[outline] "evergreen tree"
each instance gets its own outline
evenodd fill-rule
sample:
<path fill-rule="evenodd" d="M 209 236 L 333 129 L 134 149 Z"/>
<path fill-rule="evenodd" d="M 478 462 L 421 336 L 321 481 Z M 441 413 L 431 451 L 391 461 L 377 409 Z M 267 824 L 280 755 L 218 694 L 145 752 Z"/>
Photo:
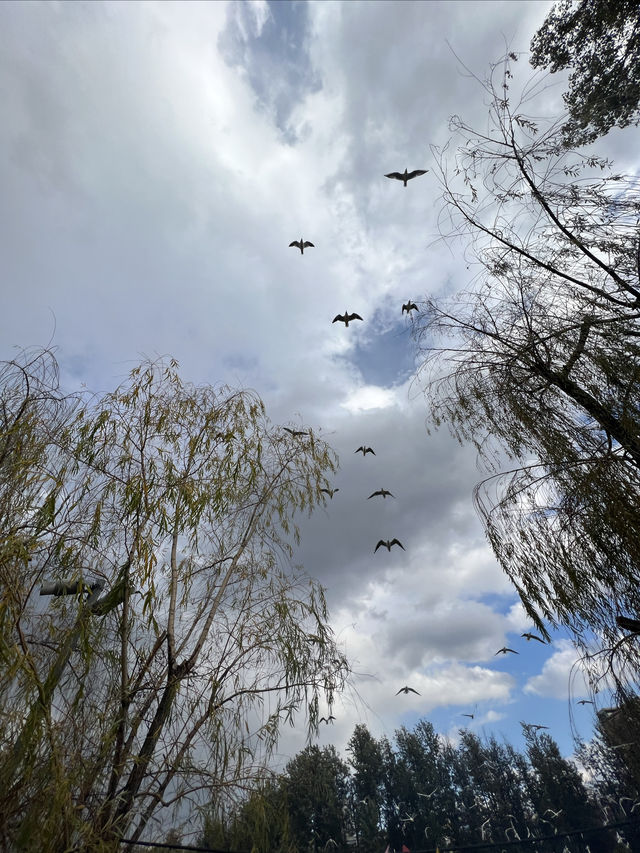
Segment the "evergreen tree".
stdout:
<path fill-rule="evenodd" d="M 286 766 L 283 782 L 283 786 L 286 796 L 291 841 L 299 851 L 328 849 L 327 845 L 333 846 L 332 842 L 342 847 L 346 841 L 345 812 L 348 807 L 348 786 L 349 768 L 331 745 L 320 749 L 316 744 L 306 748 L 292 759 Z"/>

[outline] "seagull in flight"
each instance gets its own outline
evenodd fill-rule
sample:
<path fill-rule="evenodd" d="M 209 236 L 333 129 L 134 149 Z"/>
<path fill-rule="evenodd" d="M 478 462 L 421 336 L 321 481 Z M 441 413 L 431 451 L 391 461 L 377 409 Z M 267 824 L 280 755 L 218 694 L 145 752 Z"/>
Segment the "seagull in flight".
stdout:
<path fill-rule="evenodd" d="M 517 651 L 512 649 L 505 646 L 504 646 L 496 652 L 494 656 L 499 655 L 497 654 L 502 654 L 506 655 L 508 653 L 520 654 Z"/>
<path fill-rule="evenodd" d="M 329 717 L 328 718 L 324 717 L 324 716 L 319 719 L 318 723 L 324 722 L 328 724 L 336 719 L 334 715 L 329 715 Z"/>
<path fill-rule="evenodd" d="M 404 187 L 406 187 L 408 181 L 422 175 L 426 174 L 430 170 L 425 170 L 417 169 L 409 173 L 406 167 L 404 173 L 396 172 L 389 173 L 384 176 L 386 177 L 399 180 L 403 182 Z"/>
<path fill-rule="evenodd" d="M 413 302 L 409 300 L 407 303 L 402 305 L 402 315 L 406 311 L 410 316 L 411 311 L 414 310 L 419 311 L 418 306 Z"/>
<path fill-rule="evenodd" d="M 434 788 L 432 792 L 428 794 L 420 792 L 416 792 L 418 796 L 428 799 L 430 798 L 437 792 L 438 788 L 436 788 L 438 787 Z"/>
<path fill-rule="evenodd" d="M 362 445 L 353 453 L 362 452 L 365 457 L 367 453 L 371 453 L 374 455 L 376 455 L 374 450 L 370 447 L 363 445 Z"/>
<path fill-rule="evenodd" d="M 292 241 L 289 245 L 289 247 L 295 247 L 299 248 L 302 254 L 304 253 L 304 249 L 308 247 L 315 247 L 314 244 L 308 241 L 303 241 L 302 236 L 299 241 Z"/>
<path fill-rule="evenodd" d="M 395 497 L 391 492 L 383 488 L 376 491 L 370 495 L 367 499 L 371 499 L 375 496 L 382 496 L 384 500 L 388 496 Z"/>
<path fill-rule="evenodd" d="M 345 323 L 345 327 L 348 327 L 349 323 L 353 320 L 364 320 L 359 314 L 355 313 L 350 314 L 345 310 L 344 316 L 339 314 L 333 319 L 332 323 L 339 321 Z"/>
<path fill-rule="evenodd" d="M 521 635 L 521 637 L 526 638 L 528 642 L 531 640 L 536 640 L 542 644 L 546 644 L 544 640 L 538 636 L 532 633 L 526 632 Z"/>
<path fill-rule="evenodd" d="M 553 811 L 552 809 L 547 809 L 544 813 L 544 815 L 550 814 L 552 817 L 554 819 L 560 816 L 563 812 L 563 810 L 561 809 L 557 811 Z"/>
<path fill-rule="evenodd" d="M 384 546 L 390 552 L 392 546 L 395 544 L 399 545 L 403 550 L 406 550 L 400 541 L 396 537 L 392 540 L 379 540 L 374 550 L 374 554 L 380 546 Z"/>
<path fill-rule="evenodd" d="M 529 724 L 523 721 L 519 721 L 523 729 L 533 729 L 537 731 L 544 729 L 549 729 L 549 727 L 544 725 L 536 724 Z"/>
<path fill-rule="evenodd" d="M 583 700 L 577 700 L 577 704 L 583 705 L 588 704 L 594 704 L 592 700 L 581 699 Z"/>
<path fill-rule="evenodd" d="M 338 487 L 331 489 L 325 488 L 321 488 L 319 491 L 328 495 L 332 499 L 334 495 L 340 489 Z"/>
<path fill-rule="evenodd" d="M 405 685 L 404 687 L 400 688 L 400 690 L 395 694 L 396 696 L 402 693 L 409 694 L 407 693 L 412 692 L 416 694 L 416 695 L 420 695 L 419 692 L 412 688 Z"/>
<path fill-rule="evenodd" d="M 302 436 L 308 436 L 309 432 L 304 431 L 300 431 L 294 430 L 288 427 L 283 427 L 284 430 L 288 432 L 293 436 L 295 437 Z"/>

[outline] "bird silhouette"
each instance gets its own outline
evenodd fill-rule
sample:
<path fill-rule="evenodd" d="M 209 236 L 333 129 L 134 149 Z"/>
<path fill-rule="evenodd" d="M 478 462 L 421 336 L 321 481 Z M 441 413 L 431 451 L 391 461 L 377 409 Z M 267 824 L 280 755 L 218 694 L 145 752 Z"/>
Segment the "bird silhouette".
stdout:
<path fill-rule="evenodd" d="M 471 714 L 463 713 L 460 715 L 471 718 L 473 721 L 474 717 L 474 714 Z"/>
<path fill-rule="evenodd" d="M 544 729 L 549 729 L 549 727 L 544 725 L 536 724 L 530 724 L 523 721 L 519 721 L 523 729 L 533 729 L 537 731 Z"/>
<path fill-rule="evenodd" d="M 531 640 L 536 640 L 542 644 L 546 644 L 544 640 L 538 636 L 532 633 L 526 632 L 521 635 L 521 637 L 526 638 L 528 642 Z"/>
<path fill-rule="evenodd" d="M 404 173 L 396 172 L 389 173 L 384 176 L 386 177 L 403 181 L 403 185 L 406 187 L 408 181 L 422 175 L 426 174 L 429 170 L 424 170 L 418 169 L 413 171 L 409 173 L 406 167 Z"/>
<path fill-rule="evenodd" d="M 500 649 L 496 652 L 494 656 L 501 654 L 501 653 L 505 655 L 509 653 L 519 654 L 519 652 L 505 646 Z"/>
<path fill-rule="evenodd" d="M 350 314 L 345 310 L 344 315 L 338 315 L 333 319 L 332 323 L 339 321 L 345 323 L 345 327 L 348 327 L 350 321 L 357 319 L 362 321 L 363 319 L 359 314 L 355 313 Z"/>
<path fill-rule="evenodd" d="M 353 453 L 362 452 L 365 457 L 367 453 L 371 453 L 374 455 L 376 455 L 374 450 L 370 447 L 368 446 L 362 445 Z"/>
<path fill-rule="evenodd" d="M 320 722 L 318 723 L 324 722 L 328 724 L 336 719 L 335 716 L 331 715 L 327 718 L 325 717 L 321 717 L 318 722 Z"/>
<path fill-rule="evenodd" d="M 334 494 L 338 491 L 339 491 L 339 488 L 329 489 L 325 488 L 321 488 L 319 491 L 322 493 L 327 493 L 332 500 Z"/>
<path fill-rule="evenodd" d="M 370 495 L 367 499 L 371 499 L 375 496 L 382 496 L 385 500 L 387 495 L 393 497 L 395 497 L 391 492 L 383 488 L 381 489 L 376 491 Z"/>
<path fill-rule="evenodd" d="M 578 699 L 577 704 L 583 705 L 588 704 L 594 704 L 592 700 L 588 700 L 582 699 L 584 700 L 579 700 Z"/>
<path fill-rule="evenodd" d="M 293 436 L 295 437 L 302 436 L 308 436 L 310 432 L 302 431 L 298 431 L 287 427 L 283 427 L 284 430 L 288 432 Z"/>
<path fill-rule="evenodd" d="M 384 546 L 390 552 L 392 546 L 395 544 L 399 545 L 403 550 L 406 550 L 400 541 L 396 537 L 392 540 L 379 540 L 374 550 L 374 554 L 380 546 Z"/>
<path fill-rule="evenodd" d="M 411 310 L 415 310 L 417 311 L 419 310 L 417 305 L 413 302 L 412 301 L 408 301 L 408 302 L 402 305 L 402 313 L 403 315 L 405 311 L 410 315 Z"/>
<path fill-rule="evenodd" d="M 308 241 L 303 241 L 303 238 L 301 237 L 300 241 L 292 241 L 289 245 L 289 247 L 295 247 L 299 248 L 302 254 L 304 253 L 304 249 L 308 247 L 315 247 L 314 244 Z"/>
<path fill-rule="evenodd" d="M 404 687 L 400 688 L 400 690 L 395 694 L 396 696 L 402 693 L 409 694 L 407 693 L 412 692 L 416 694 L 416 695 L 420 695 L 419 692 L 412 688 L 405 685 Z"/>

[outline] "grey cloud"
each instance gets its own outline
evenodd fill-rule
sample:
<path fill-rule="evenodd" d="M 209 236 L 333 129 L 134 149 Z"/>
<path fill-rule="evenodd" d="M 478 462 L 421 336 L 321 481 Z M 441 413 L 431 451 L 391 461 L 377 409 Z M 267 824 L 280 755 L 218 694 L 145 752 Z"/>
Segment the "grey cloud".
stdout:
<path fill-rule="evenodd" d="M 288 144 L 294 144 L 299 141 L 299 135 L 290 119 L 293 110 L 307 94 L 319 91 L 321 87 L 320 77 L 310 64 L 307 47 L 309 20 L 309 4 L 305 2 L 270 2 L 268 6 L 269 13 L 260 31 L 256 32 L 249 3 L 232 3 L 228 8 L 228 19 L 226 27 L 219 37 L 218 46 L 226 60 L 232 66 L 239 66 L 244 70 L 255 93 L 259 106 L 270 114 Z"/>
<path fill-rule="evenodd" d="M 454 601 L 416 614 L 409 609 L 399 614 L 388 626 L 386 644 L 389 654 L 404 661 L 409 669 L 419 668 L 429 664 L 447 661 L 486 661 L 492 658 L 497 644 L 503 640 L 504 620 L 487 606 L 476 601 Z"/>

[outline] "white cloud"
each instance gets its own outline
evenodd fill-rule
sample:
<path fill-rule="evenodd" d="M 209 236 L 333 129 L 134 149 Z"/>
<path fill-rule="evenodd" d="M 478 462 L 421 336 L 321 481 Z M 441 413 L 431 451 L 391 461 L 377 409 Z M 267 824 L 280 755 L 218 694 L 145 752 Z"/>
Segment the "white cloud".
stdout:
<path fill-rule="evenodd" d="M 559 640 L 554 645 L 555 652 L 545 661 L 541 672 L 537 675 L 529 678 L 523 689 L 525 693 L 532 694 L 549 698 L 566 699 L 569 695 L 577 697 L 587 695 L 587 690 L 582 670 L 578 662 L 579 656 L 576 650 L 570 642 L 565 640 Z"/>
<path fill-rule="evenodd" d="M 364 386 L 353 391 L 348 399 L 341 404 L 348 411 L 354 414 L 360 412 L 369 411 L 377 409 L 384 409 L 394 405 L 396 396 L 393 390 L 374 386 Z"/>

